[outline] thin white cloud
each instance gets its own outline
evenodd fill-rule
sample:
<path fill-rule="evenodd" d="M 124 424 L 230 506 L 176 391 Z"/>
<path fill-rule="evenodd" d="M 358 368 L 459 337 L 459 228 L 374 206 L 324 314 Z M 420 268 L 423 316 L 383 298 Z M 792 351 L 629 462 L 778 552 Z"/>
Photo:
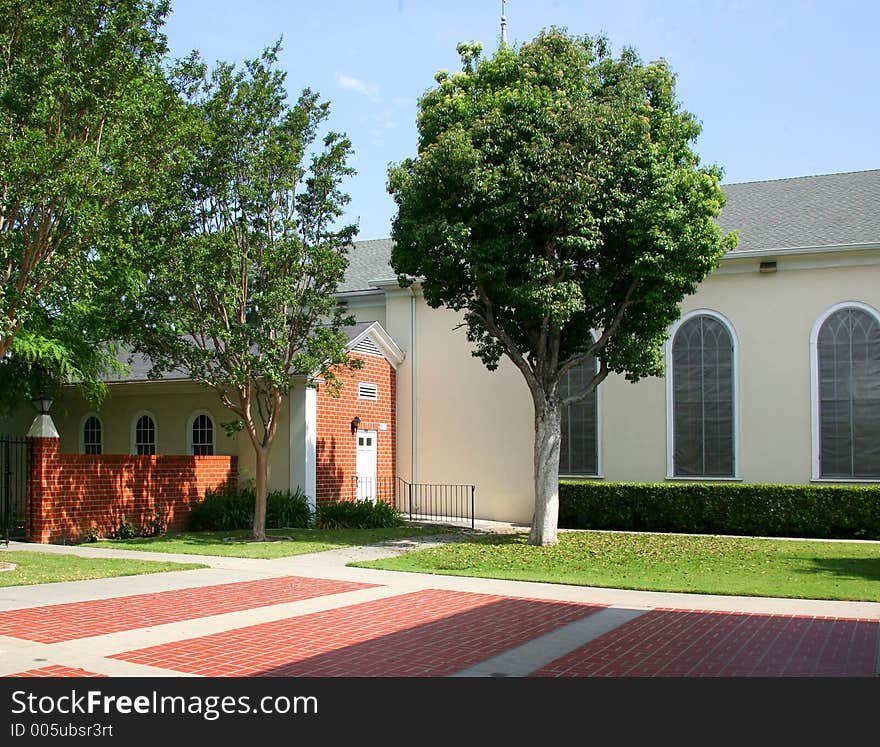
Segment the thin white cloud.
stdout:
<path fill-rule="evenodd" d="M 378 100 L 378 86 L 371 84 L 349 75 L 338 73 L 336 75 L 336 81 L 339 86 L 344 89 L 351 90 L 374 101 Z"/>

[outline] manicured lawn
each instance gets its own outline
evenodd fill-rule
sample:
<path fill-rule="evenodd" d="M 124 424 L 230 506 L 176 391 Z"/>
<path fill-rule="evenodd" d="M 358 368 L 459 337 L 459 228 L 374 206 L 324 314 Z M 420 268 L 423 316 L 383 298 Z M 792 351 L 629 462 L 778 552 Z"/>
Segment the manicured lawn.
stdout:
<path fill-rule="evenodd" d="M 350 565 L 394 570 L 644 590 L 823 599 L 880 601 L 880 543 L 851 543 L 765 540 L 748 538 L 600 532 L 561 532 L 559 546 L 543 548 L 526 545 L 526 535 L 495 536 L 408 553 L 399 557 Z"/>
<path fill-rule="evenodd" d="M 17 586 L 133 575 L 200 568 L 207 567 L 200 564 L 188 564 L 160 561 L 151 561 L 120 559 L 86 558 L 68 554 L 54 554 L 39 552 L 2 550 L 0 554 L 0 562 L 14 563 L 17 567 L 14 571 L 0 572 L 0 587 Z"/>
<path fill-rule="evenodd" d="M 268 559 L 291 556 L 402 538 L 436 534 L 451 531 L 445 527 L 407 527 L 374 529 L 335 529 L 331 530 L 301 529 L 267 530 L 267 536 L 289 538 L 270 542 L 251 542 L 246 530 L 188 533 L 156 537 L 125 540 L 106 540 L 97 542 L 92 546 L 109 548 L 132 549 L 162 553 L 182 553 Z"/>

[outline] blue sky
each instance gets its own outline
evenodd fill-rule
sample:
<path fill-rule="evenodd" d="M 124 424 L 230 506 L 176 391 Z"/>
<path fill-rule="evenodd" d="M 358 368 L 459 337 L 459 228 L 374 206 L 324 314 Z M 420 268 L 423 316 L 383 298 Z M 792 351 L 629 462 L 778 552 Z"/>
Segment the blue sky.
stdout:
<path fill-rule="evenodd" d="M 543 27 L 560 26 L 575 34 L 607 34 L 616 53 L 624 45 L 634 47 L 646 61 L 665 56 L 678 76 L 678 98 L 704 125 L 696 148 L 705 162 L 722 165 L 727 183 L 880 168 L 880 116 L 878 34 L 880 27 L 880 3 L 843 0 L 836 2 L 768 0 L 618 0 L 614 2 L 508 0 L 507 11 L 509 42 L 530 41 Z M 360 224 L 359 239 L 387 238 L 395 207 L 385 188 L 388 164 L 415 154 L 417 98 L 431 85 L 437 69 L 458 70 L 457 42 L 479 40 L 488 51 L 497 47 L 501 0 L 249 0 L 172 0 L 173 10 L 165 29 L 173 55 L 182 56 L 197 48 L 209 63 L 222 59 L 236 62 L 253 57 L 283 34 L 282 64 L 288 73 L 287 86 L 293 98 L 307 85 L 331 103 L 330 127 L 346 133 L 354 143 L 356 175 L 346 185 L 351 201 L 347 218 Z"/>

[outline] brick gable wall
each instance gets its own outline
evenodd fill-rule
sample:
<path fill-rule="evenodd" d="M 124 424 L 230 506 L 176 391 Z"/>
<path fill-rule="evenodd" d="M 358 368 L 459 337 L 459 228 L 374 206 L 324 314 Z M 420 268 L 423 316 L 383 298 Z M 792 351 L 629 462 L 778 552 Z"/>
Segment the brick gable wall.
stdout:
<path fill-rule="evenodd" d="M 338 374 L 344 384 L 338 397 L 332 396 L 323 382 L 319 384 L 317 394 L 316 498 L 318 503 L 339 500 L 353 500 L 355 496 L 356 460 L 356 434 L 352 432 L 352 419 L 360 417 L 360 429 L 377 431 L 377 475 L 380 486 L 387 485 L 392 491 L 395 473 L 396 438 L 395 433 L 396 373 L 393 367 L 385 358 L 371 355 L 349 355 L 363 361 L 363 367 Z M 358 382 L 372 383 L 378 385 L 378 401 L 358 399 Z M 380 429 L 383 423 L 387 430 Z"/>

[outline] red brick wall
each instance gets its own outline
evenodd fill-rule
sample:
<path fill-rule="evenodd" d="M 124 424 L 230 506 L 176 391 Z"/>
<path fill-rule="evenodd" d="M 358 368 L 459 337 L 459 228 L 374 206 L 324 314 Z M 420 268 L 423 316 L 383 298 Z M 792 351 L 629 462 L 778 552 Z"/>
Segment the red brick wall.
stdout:
<path fill-rule="evenodd" d="M 317 439 L 316 502 L 354 499 L 356 471 L 356 437 L 351 428 L 352 419 L 360 417 L 360 430 L 375 430 L 377 434 L 377 475 L 380 487 L 387 484 L 391 490 L 396 472 L 395 467 L 396 438 L 395 431 L 396 371 L 385 358 L 371 355 L 353 356 L 363 361 L 363 368 L 350 370 L 339 375 L 343 385 L 338 397 L 333 397 L 324 383 L 319 384 L 317 395 Z M 358 399 L 358 382 L 378 384 L 378 401 Z M 386 424 L 388 430 L 380 430 L 380 423 Z M 381 491 L 380 498 L 386 498 Z"/>
<path fill-rule="evenodd" d="M 62 454 L 59 449 L 60 439 L 36 437 L 33 441 L 30 512 L 30 540 L 43 543 L 80 542 L 91 527 L 101 536 L 109 536 L 119 523 L 127 521 L 140 530 L 146 529 L 155 512 L 162 515 L 170 530 L 184 530 L 190 508 L 202 499 L 207 489 L 218 489 L 237 479 L 237 456 L 193 456 L 159 455 L 154 456 Z"/>

